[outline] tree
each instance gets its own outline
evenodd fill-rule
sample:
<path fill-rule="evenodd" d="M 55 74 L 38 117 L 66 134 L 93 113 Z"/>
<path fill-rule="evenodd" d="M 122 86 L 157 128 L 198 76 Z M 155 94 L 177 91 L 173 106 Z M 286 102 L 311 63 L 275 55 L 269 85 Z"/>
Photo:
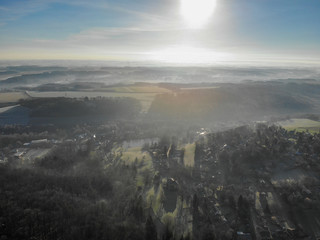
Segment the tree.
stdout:
<path fill-rule="evenodd" d="M 238 199 L 238 201 L 237 206 L 238 204 L 238 209 L 242 208 L 243 202 L 243 198 L 241 194 Z"/>
<path fill-rule="evenodd" d="M 185 148 L 182 148 L 181 150 L 180 161 L 183 166 L 184 164 L 184 158 L 185 152 Z"/>
<path fill-rule="evenodd" d="M 248 213 L 249 204 L 246 198 L 243 198 L 242 195 L 240 195 L 238 201 L 238 213 L 240 218 L 244 219 L 248 217 L 249 217 L 249 211 Z"/>
<path fill-rule="evenodd" d="M 148 240 L 157 240 L 157 232 L 156 227 L 151 216 L 149 215 L 146 222 L 145 227 L 145 239 Z"/>
<path fill-rule="evenodd" d="M 212 230 L 210 229 L 206 229 L 205 228 L 204 233 L 201 239 L 204 240 L 212 240 L 216 239 L 214 234 Z"/>
<path fill-rule="evenodd" d="M 166 224 L 165 229 L 165 231 L 162 237 L 162 240 L 172 240 L 173 238 L 173 234 L 168 225 L 169 224 Z"/>
<path fill-rule="evenodd" d="M 199 204 L 199 200 L 197 194 L 195 193 L 192 200 L 192 204 L 193 216 L 195 218 L 197 217 L 199 212 L 198 210 Z"/>
<path fill-rule="evenodd" d="M 229 204 L 231 208 L 236 209 L 236 203 L 233 195 L 229 195 Z"/>

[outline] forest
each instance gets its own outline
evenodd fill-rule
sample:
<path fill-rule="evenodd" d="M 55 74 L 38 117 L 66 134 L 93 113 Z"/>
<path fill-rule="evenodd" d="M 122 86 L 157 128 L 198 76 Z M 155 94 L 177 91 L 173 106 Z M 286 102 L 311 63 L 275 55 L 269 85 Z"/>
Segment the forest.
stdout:
<path fill-rule="evenodd" d="M 105 98 L 103 97 L 91 98 L 86 97 L 82 99 L 64 98 L 37 98 L 25 100 L 22 100 L 19 102 L 21 106 L 25 107 L 31 110 L 30 117 L 69 117 L 102 116 L 107 116 L 111 118 L 128 117 L 133 117 L 138 114 L 141 110 L 141 106 L 139 101 L 135 99 L 131 98 Z"/>

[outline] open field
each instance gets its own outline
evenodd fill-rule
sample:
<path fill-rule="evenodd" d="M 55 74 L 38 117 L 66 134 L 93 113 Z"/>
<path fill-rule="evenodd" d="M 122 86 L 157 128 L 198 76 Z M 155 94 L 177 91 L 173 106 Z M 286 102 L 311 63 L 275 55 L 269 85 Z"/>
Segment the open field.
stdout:
<path fill-rule="evenodd" d="M 195 148 L 195 144 L 193 143 L 191 144 L 187 144 L 185 147 L 184 162 L 185 166 L 189 166 L 193 167 L 194 165 L 194 160 Z"/>
<path fill-rule="evenodd" d="M 305 131 L 309 131 L 311 133 L 318 133 L 320 130 L 320 122 L 308 119 L 289 119 L 291 120 L 282 121 L 278 123 L 287 130 L 290 131 L 295 130 L 299 132 Z"/>
<path fill-rule="evenodd" d="M 129 148 L 125 151 L 122 154 L 122 160 L 126 162 L 127 164 L 131 164 L 135 162 L 136 158 L 137 159 L 137 163 L 141 166 L 139 169 L 139 171 L 152 168 L 152 160 L 150 155 L 146 152 L 141 151 L 141 147 L 137 147 L 135 148 Z"/>
<path fill-rule="evenodd" d="M 74 91 L 68 91 L 42 92 L 28 91 L 28 94 L 32 97 L 40 98 L 55 97 L 81 98 L 88 97 L 88 98 L 101 97 L 130 97 L 139 100 L 142 106 L 142 110 L 143 112 L 147 112 L 154 98 L 158 93 L 149 93 L 127 92 L 96 92 Z"/>
<path fill-rule="evenodd" d="M 135 148 L 130 148 L 125 151 L 122 155 L 122 159 L 125 163 L 129 164 L 133 164 L 137 158 L 137 160 L 138 170 L 136 178 L 136 183 L 137 187 L 142 187 L 144 186 L 145 178 L 146 178 L 145 174 L 146 170 L 147 172 L 151 170 L 152 168 L 152 160 L 150 156 L 147 152 L 143 152 L 141 151 L 141 147 L 137 147 Z"/>
<path fill-rule="evenodd" d="M 46 156 L 51 150 L 51 148 L 39 148 L 37 149 L 31 149 L 23 156 L 23 160 L 28 162 L 33 161 L 36 159 L 40 159 Z"/>
<path fill-rule="evenodd" d="M 150 162 L 151 160 L 151 158 L 147 152 L 142 152 L 140 147 L 135 147 L 137 148 L 130 148 L 123 152 L 122 159 L 127 163 L 133 163 L 137 157 L 139 163 L 142 159 L 143 160 L 146 162 Z"/>
<path fill-rule="evenodd" d="M 260 200 L 260 192 L 256 192 L 255 197 L 255 208 L 258 213 L 262 216 L 264 216 L 263 208 L 262 208 Z"/>
<path fill-rule="evenodd" d="M 21 99 L 26 99 L 30 98 L 26 93 L 22 92 L 0 92 L 0 103 L 10 103 L 17 102 Z"/>

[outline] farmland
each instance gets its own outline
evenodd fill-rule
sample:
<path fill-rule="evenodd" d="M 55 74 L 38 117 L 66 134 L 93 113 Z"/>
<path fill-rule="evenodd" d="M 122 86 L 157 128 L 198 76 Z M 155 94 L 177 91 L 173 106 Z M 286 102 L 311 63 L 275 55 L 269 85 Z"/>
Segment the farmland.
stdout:
<path fill-rule="evenodd" d="M 188 144 L 185 146 L 184 163 L 185 166 L 189 166 L 193 167 L 194 165 L 194 157 L 195 149 L 195 145 L 193 142 L 192 144 Z"/>
<path fill-rule="evenodd" d="M 289 131 L 293 131 L 294 130 L 298 132 L 302 132 L 307 131 L 311 133 L 318 133 L 320 130 L 320 122 L 308 119 L 289 119 L 291 120 L 282 121 L 278 123 L 287 130 Z"/>
<path fill-rule="evenodd" d="M 138 162 L 144 162 L 148 164 L 151 163 L 151 159 L 147 152 L 143 152 L 140 147 L 135 147 L 137 148 L 130 148 L 126 150 L 126 151 L 122 153 L 122 158 L 127 164 L 131 164 L 132 163 L 137 159 Z"/>
<path fill-rule="evenodd" d="M 26 99 L 31 98 L 24 92 L 1 92 L 0 95 L 0 104 L 5 103 L 13 103 L 17 102 L 21 99 Z"/>

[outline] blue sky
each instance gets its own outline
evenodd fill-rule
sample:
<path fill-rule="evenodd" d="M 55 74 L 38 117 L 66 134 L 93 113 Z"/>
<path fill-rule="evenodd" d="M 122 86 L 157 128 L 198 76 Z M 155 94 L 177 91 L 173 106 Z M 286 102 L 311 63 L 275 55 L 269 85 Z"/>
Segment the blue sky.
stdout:
<path fill-rule="evenodd" d="M 181 0 L 66 0 L 0 0 L 0 59 L 73 59 L 138 61 L 149 60 L 161 61 L 207 63 L 223 61 L 276 61 L 320 62 L 320 0 L 216 0 L 216 7 L 210 16 L 200 28 L 191 28 L 186 24 L 186 20 L 180 13 Z M 202 2 L 195 0 L 187 0 L 191 1 Z"/>

